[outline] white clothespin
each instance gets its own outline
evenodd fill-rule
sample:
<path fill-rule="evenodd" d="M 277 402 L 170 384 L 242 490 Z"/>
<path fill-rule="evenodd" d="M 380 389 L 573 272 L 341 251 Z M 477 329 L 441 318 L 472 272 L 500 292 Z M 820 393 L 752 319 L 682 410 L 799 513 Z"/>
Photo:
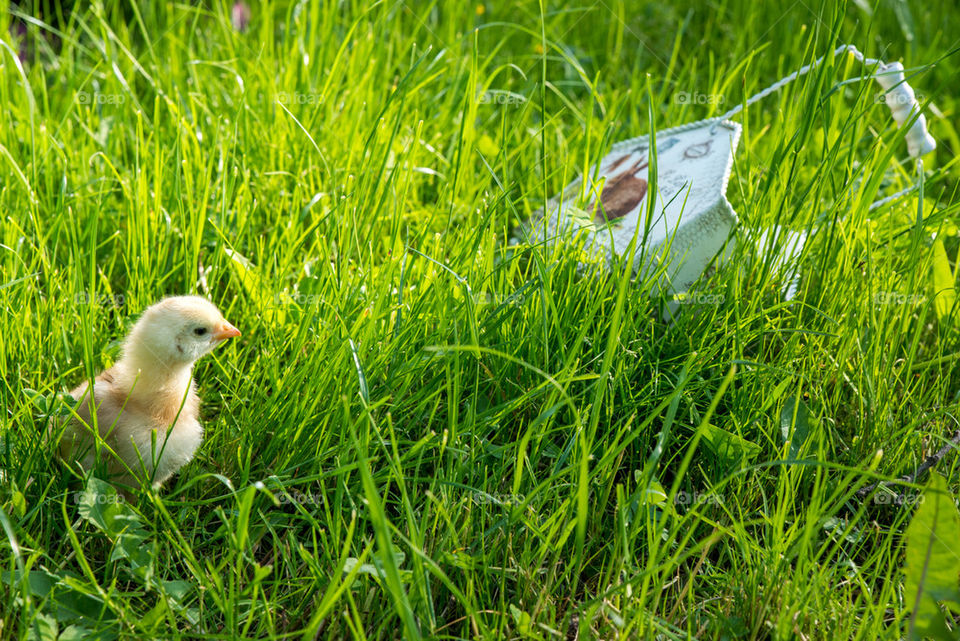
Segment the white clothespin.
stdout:
<path fill-rule="evenodd" d="M 919 114 L 905 136 L 909 153 L 914 159 L 936 149 L 936 143 L 927 130 L 925 116 L 921 113 L 913 90 L 904 78 L 904 69 L 901 63 L 895 62 L 881 67 L 880 71 L 875 76 L 876 80 L 885 89 L 885 101 L 899 127 L 903 127 L 915 114 Z"/>

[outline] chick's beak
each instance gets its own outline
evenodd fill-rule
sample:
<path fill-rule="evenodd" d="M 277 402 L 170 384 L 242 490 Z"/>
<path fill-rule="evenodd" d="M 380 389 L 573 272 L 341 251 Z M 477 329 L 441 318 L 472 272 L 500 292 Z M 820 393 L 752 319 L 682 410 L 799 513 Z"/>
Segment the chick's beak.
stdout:
<path fill-rule="evenodd" d="M 220 341 L 228 339 L 228 338 L 241 336 L 241 332 L 227 321 L 223 321 L 220 327 L 212 334 L 213 338 Z"/>

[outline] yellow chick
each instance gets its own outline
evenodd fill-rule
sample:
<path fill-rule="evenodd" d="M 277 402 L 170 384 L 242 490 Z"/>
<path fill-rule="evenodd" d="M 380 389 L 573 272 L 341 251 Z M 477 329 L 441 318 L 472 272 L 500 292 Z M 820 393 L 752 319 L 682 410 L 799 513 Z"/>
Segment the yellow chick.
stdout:
<path fill-rule="evenodd" d="M 76 412 L 80 420 L 72 418 L 66 427 L 58 450 L 66 462 L 80 461 L 85 469 L 93 468 L 96 451 L 94 429 L 98 430 L 107 447 L 100 446 L 100 457 L 105 461 L 112 480 L 128 485 L 137 485 L 140 478 L 151 479 L 155 489 L 192 459 L 202 440 L 203 430 L 199 420 L 199 401 L 192 375 L 193 363 L 231 337 L 240 336 L 240 331 L 224 319 L 215 305 L 199 296 L 178 296 L 163 299 L 146 310 L 125 339 L 121 360 L 95 378 L 92 399 L 86 382 L 70 392 L 79 402 Z M 95 423 L 91 415 L 92 406 L 95 410 Z"/>

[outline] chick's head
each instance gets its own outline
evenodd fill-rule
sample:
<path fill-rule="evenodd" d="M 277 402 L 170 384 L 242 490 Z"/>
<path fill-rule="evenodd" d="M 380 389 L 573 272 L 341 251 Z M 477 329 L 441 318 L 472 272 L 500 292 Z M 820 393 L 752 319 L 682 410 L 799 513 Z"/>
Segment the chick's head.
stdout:
<path fill-rule="evenodd" d="M 147 309 L 133 328 L 125 346 L 125 352 L 140 360 L 154 360 L 162 364 L 173 366 L 190 364 L 211 351 L 228 338 L 241 335 L 239 330 L 224 319 L 217 307 L 206 299 L 196 296 L 179 296 L 165 298 Z"/>

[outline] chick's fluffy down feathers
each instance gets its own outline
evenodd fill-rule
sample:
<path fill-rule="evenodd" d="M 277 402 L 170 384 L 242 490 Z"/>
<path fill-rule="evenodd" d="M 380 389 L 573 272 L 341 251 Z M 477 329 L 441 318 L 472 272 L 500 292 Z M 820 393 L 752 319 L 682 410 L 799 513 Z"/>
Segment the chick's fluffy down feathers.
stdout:
<path fill-rule="evenodd" d="M 70 392 L 79 402 L 75 417 L 67 425 L 59 447 L 60 455 L 68 462 L 79 461 L 85 470 L 95 466 L 97 448 L 94 429 L 101 436 L 100 455 L 112 480 L 128 485 L 137 485 L 142 478 L 151 479 L 156 488 L 192 459 L 202 440 L 203 430 L 198 418 L 200 402 L 192 376 L 193 363 L 228 338 L 240 335 L 239 331 L 227 322 L 213 304 L 198 296 L 169 297 L 147 309 L 125 340 L 122 358 L 95 378 L 92 396 L 87 381 Z"/>

